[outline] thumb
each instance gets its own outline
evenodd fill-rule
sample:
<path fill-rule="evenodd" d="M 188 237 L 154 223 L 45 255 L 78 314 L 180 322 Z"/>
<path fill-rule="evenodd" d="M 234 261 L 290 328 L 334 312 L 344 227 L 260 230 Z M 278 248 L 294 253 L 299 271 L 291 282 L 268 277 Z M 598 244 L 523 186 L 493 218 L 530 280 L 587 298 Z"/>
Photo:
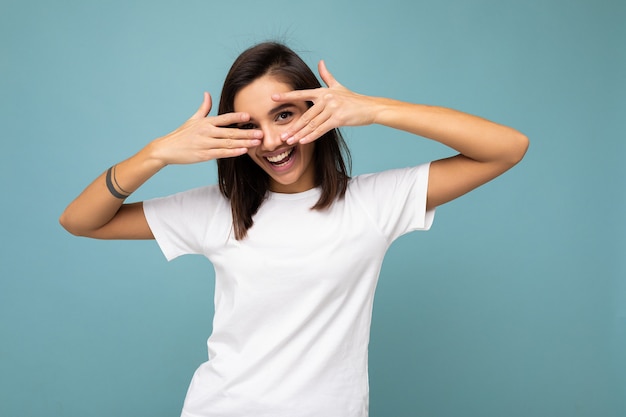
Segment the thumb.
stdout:
<path fill-rule="evenodd" d="M 211 109 L 212 105 L 212 100 L 210 95 L 208 92 L 204 92 L 203 102 L 202 103 L 198 109 L 191 118 L 192 119 L 204 118 L 208 115 Z"/>
<path fill-rule="evenodd" d="M 329 88 L 341 86 L 341 85 L 333 76 L 328 70 L 323 60 L 321 60 L 318 65 L 318 70 L 321 77 L 324 82 Z"/>

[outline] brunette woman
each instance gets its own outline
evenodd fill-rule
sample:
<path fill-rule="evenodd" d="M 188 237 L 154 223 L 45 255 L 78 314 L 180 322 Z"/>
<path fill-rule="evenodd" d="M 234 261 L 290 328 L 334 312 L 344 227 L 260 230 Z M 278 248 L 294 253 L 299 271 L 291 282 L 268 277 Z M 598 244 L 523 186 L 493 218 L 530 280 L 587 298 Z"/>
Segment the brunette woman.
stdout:
<path fill-rule="evenodd" d="M 168 260 L 184 254 L 203 254 L 216 267 L 214 329 L 208 340 L 209 360 L 198 367 L 189 388 L 181 416 L 363 417 L 368 415 L 367 351 L 374 291 L 385 252 L 396 237 L 415 230 L 426 230 L 431 227 L 436 207 L 462 195 L 500 175 L 521 160 L 529 143 L 525 136 L 514 129 L 454 110 L 356 94 L 339 84 L 321 61 L 318 70 L 327 87 L 322 88 L 313 73 L 293 51 L 278 43 L 263 43 L 248 49 L 235 62 L 225 80 L 217 116 L 208 116 L 213 103 L 207 92 L 198 111 L 175 131 L 156 139 L 132 157 L 111 167 L 83 191 L 61 215 L 61 224 L 73 234 L 104 239 L 156 239 Z M 458 152 L 454 156 L 431 163 L 349 178 L 349 155 L 337 127 L 380 124 L 439 142 Z M 188 164 L 217 159 L 219 183 L 154 200 L 124 204 L 125 199 L 154 174 L 170 164 Z M 381 146 L 402 147 L 381 138 Z"/>

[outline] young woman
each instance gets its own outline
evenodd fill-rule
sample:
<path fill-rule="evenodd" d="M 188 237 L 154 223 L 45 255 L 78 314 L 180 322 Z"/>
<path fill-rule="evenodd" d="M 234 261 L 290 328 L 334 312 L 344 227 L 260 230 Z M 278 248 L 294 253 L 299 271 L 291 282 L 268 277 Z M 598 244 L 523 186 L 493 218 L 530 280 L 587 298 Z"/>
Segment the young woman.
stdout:
<path fill-rule="evenodd" d="M 137 154 L 107 170 L 82 192 L 67 208 L 59 221 L 72 234 L 104 239 L 156 239 L 168 260 L 184 254 L 203 254 L 212 261 L 216 273 L 214 326 L 208 342 L 209 360 L 200 366 L 193 377 L 184 405 L 182 416 L 361 417 L 368 415 L 367 349 L 374 292 L 384 254 L 395 238 L 410 231 L 430 228 L 435 208 L 495 178 L 522 159 L 529 140 L 516 130 L 453 110 L 357 94 L 340 85 L 320 61 L 319 72 L 327 87 L 323 89 L 310 69 L 293 51 L 277 43 L 263 43 L 248 49 L 235 61 L 224 83 L 218 115 L 210 118 L 211 98 L 207 92 L 198 111 L 178 129 L 151 142 Z M 350 178 L 345 158 L 349 157 L 337 127 L 379 124 L 435 140 L 459 152 L 456 156 L 413 167 Z M 217 159 L 219 184 L 145 202 L 123 204 L 125 198 L 166 165 L 202 162 Z"/>

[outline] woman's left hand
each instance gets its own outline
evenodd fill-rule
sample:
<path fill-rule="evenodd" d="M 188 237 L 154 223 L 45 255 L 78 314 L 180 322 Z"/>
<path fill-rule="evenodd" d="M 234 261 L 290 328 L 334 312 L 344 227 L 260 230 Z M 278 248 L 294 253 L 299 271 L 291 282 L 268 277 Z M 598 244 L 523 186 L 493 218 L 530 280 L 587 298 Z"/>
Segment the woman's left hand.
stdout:
<path fill-rule="evenodd" d="M 375 100 L 370 97 L 354 93 L 339 83 L 326 68 L 324 61 L 320 61 L 318 65 L 319 74 L 328 88 L 321 88 L 306 90 L 297 90 L 279 94 L 273 94 L 272 99 L 277 102 L 310 101 L 314 103 L 310 108 L 281 135 L 281 139 L 291 145 L 297 142 L 303 143 L 310 143 L 332 129 L 344 126 L 360 126 L 374 123 L 375 117 Z"/>

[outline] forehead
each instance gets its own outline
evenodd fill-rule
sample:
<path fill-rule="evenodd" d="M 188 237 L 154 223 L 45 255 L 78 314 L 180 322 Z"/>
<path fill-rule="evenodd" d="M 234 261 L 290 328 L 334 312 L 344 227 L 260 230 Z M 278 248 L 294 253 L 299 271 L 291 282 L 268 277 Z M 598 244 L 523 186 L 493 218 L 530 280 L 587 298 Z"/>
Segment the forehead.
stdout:
<path fill-rule="evenodd" d="M 293 90 L 293 88 L 288 84 L 271 75 L 264 75 L 242 89 L 235 95 L 234 103 L 234 110 L 238 112 L 242 111 L 250 113 L 262 112 L 276 106 L 276 102 L 272 100 L 271 95 L 275 93 L 281 93 Z"/>

